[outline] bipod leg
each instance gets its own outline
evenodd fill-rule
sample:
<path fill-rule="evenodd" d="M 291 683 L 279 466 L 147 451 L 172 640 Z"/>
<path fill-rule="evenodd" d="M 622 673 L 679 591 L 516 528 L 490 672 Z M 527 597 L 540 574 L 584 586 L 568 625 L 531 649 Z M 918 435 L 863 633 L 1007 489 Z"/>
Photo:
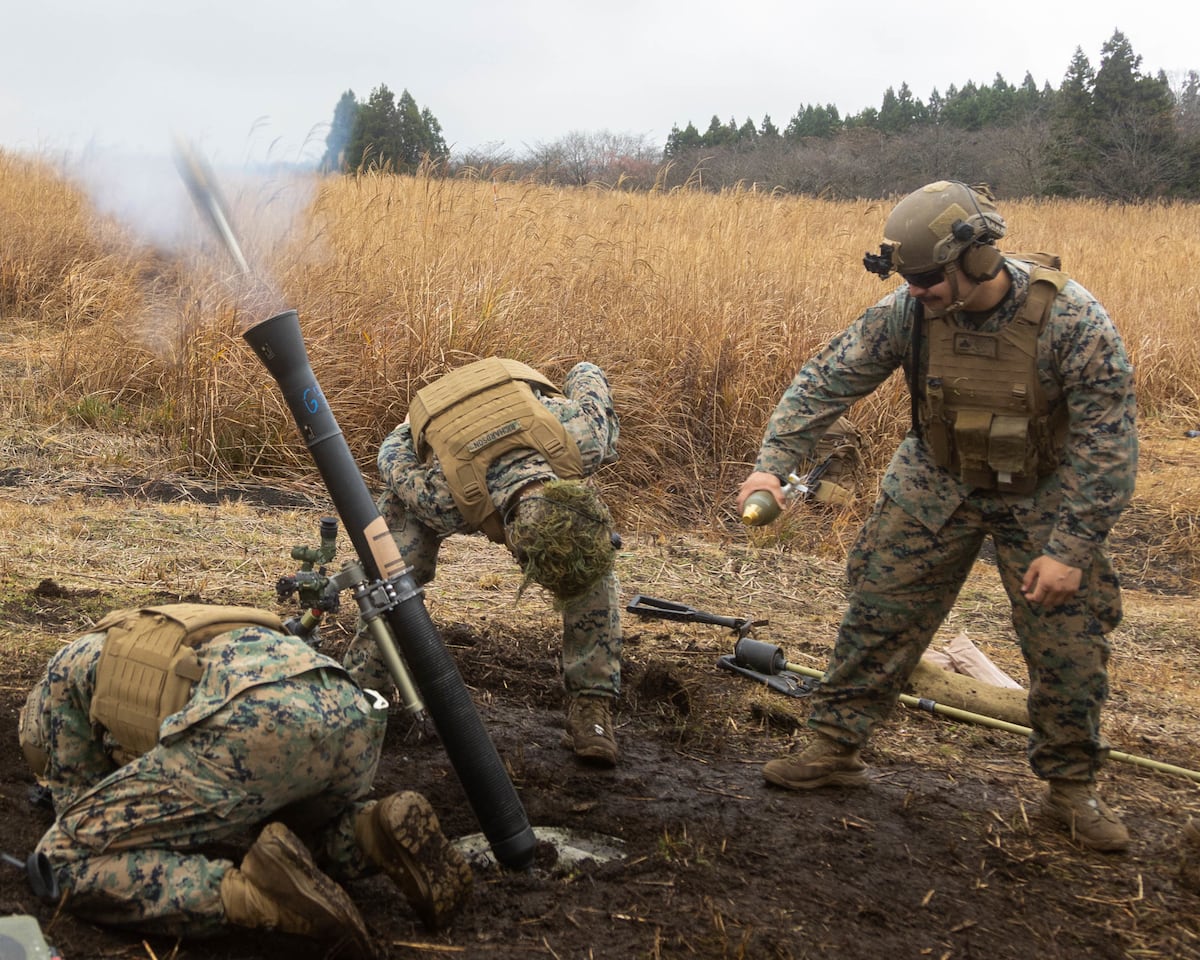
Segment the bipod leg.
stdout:
<path fill-rule="evenodd" d="M 626 608 L 627 612 L 646 618 L 653 618 L 685 622 L 705 623 L 726 627 L 734 631 L 741 637 L 747 636 L 755 626 L 764 626 L 768 621 L 754 621 L 748 618 L 738 618 L 715 615 L 681 603 L 636 594 Z"/>

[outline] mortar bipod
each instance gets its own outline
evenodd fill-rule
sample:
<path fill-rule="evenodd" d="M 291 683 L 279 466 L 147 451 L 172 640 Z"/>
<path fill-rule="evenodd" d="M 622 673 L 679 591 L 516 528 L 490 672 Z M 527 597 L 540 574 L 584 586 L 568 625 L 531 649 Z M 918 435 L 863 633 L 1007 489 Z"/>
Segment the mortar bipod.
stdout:
<path fill-rule="evenodd" d="M 710 624 L 727 627 L 737 633 L 739 638 L 748 636 L 754 627 L 767 625 L 768 621 L 764 620 L 755 621 L 748 618 L 725 617 L 701 611 L 681 603 L 636 594 L 626 607 L 626 611 L 642 617 Z"/>

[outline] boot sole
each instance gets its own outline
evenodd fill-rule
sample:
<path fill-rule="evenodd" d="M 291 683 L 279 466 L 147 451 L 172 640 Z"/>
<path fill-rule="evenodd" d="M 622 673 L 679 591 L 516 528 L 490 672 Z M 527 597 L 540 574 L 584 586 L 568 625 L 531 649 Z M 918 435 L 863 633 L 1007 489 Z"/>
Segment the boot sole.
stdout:
<path fill-rule="evenodd" d="M 1124 853 L 1128 851 L 1130 846 L 1130 841 L 1091 841 L 1077 834 L 1075 836 L 1076 841 L 1088 849 L 1099 852 L 1110 853 Z"/>
<path fill-rule="evenodd" d="M 1072 829 L 1071 825 L 1060 818 L 1055 818 L 1060 825 L 1066 827 L 1070 839 L 1087 849 L 1099 852 L 1110 853 L 1123 853 L 1129 850 L 1131 843 L 1130 839 L 1102 840 L 1096 840 L 1085 836 L 1076 829 Z"/>
<path fill-rule="evenodd" d="M 334 881 L 319 870 L 305 846 L 279 822 L 272 822 L 265 827 L 243 863 L 241 872 L 259 889 L 288 903 L 299 901 L 305 903 L 305 911 L 331 938 L 351 935 L 363 946 L 370 942 L 362 916 L 345 891 Z"/>
<path fill-rule="evenodd" d="M 592 766 L 599 767 L 612 768 L 616 766 L 618 757 L 609 751 L 597 748 L 584 748 L 573 751 L 576 757 Z"/>
<path fill-rule="evenodd" d="M 793 790 L 807 790 L 825 787 L 846 787 L 855 788 L 869 786 L 870 779 L 866 771 L 837 771 L 818 777 L 801 780 L 791 779 L 771 771 L 764 770 L 764 778 L 771 784 Z"/>
<path fill-rule="evenodd" d="M 437 817 L 428 801 L 418 793 L 404 793 L 386 798 L 378 803 L 372 812 L 375 822 L 375 835 L 383 840 L 389 863 L 382 865 L 429 930 L 439 930 L 461 907 L 474 886 L 471 868 L 460 852 L 442 835 Z"/>

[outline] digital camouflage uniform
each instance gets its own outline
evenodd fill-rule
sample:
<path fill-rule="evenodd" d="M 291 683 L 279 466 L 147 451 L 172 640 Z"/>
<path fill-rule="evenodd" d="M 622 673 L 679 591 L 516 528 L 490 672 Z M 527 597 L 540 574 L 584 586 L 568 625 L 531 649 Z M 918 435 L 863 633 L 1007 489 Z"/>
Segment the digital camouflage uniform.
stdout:
<path fill-rule="evenodd" d="M 47 757 L 46 777 L 58 818 L 36 847 L 49 858 L 75 912 L 94 921 L 171 934 L 203 935 L 227 929 L 220 893 L 221 877 L 237 863 L 224 857 L 248 847 L 258 826 L 270 819 L 282 820 L 302 836 L 322 870 L 339 880 L 375 873 L 355 844 L 354 816 L 375 804 L 362 799 L 370 790 L 379 759 L 386 720 L 340 666 L 296 638 L 255 626 L 232 630 L 196 648 L 203 672 L 187 704 L 161 724 L 158 745 L 131 759 L 89 715 L 104 633 L 88 633 L 54 655 L 41 682 L 30 693 L 19 723 L 21 743 L 36 745 Z"/>
<path fill-rule="evenodd" d="M 969 488 L 934 463 L 930 449 L 914 430 L 903 439 L 883 477 L 880 495 L 848 559 L 849 602 L 822 685 L 813 698 L 810 725 L 830 739 L 861 747 L 873 725 L 890 711 L 920 657 L 951 608 L 988 534 L 994 540 L 1000 577 L 1012 604 L 1012 619 L 1029 672 L 1030 764 L 1041 778 L 1089 782 L 1107 753 L 1100 734 L 1100 712 L 1107 695 L 1108 634 L 1122 617 L 1119 584 L 1104 548 L 1106 536 L 1133 493 L 1138 455 L 1132 375 L 1124 345 L 1101 304 L 1073 280 L 1059 293 L 1038 339 L 1037 378 L 1051 403 L 1068 407 L 1069 429 L 1060 466 L 1029 496 Z M 905 286 L 882 299 L 801 368 L 771 416 L 755 469 L 782 476 L 812 452 L 813 441 L 850 403 L 871 393 L 902 365 L 909 366 L 915 302 Z M 1082 586 L 1072 599 L 1052 610 L 1030 605 L 1021 594 L 1022 576 L 1042 553 L 1083 571 Z M 984 316 L 962 315 L 982 331 L 995 331 L 1014 319 L 1030 288 L 1024 265 L 1005 260 L 1013 289 L 996 308 Z"/>
<path fill-rule="evenodd" d="M 452 534 L 473 533 L 477 528 L 467 523 L 454 500 L 437 458 L 422 463 L 414 448 L 408 422 L 397 427 L 382 443 L 376 460 L 386 488 L 377 505 L 418 585 L 433 581 L 441 541 Z M 619 694 L 621 642 L 619 588 L 616 576 L 611 572 L 583 596 L 567 603 L 563 610 L 562 680 L 568 695 L 585 694 L 615 697 Z M 556 415 L 580 450 L 585 477 L 617 459 L 619 424 L 607 379 L 598 366 L 581 361 L 566 376 L 562 396 L 537 395 L 540 401 Z M 534 450 L 519 449 L 500 455 L 487 469 L 488 494 L 503 518 L 521 489 L 534 482 L 555 479 L 547 460 Z M 388 690 L 391 682 L 370 638 L 361 630 L 344 661 L 361 683 Z"/>

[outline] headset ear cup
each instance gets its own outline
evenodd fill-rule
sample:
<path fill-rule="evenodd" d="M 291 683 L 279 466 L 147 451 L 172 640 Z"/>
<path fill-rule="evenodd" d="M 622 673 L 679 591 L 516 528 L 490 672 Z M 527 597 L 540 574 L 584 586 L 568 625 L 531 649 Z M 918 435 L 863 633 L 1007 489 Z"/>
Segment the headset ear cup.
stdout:
<path fill-rule="evenodd" d="M 1004 261 L 1003 254 L 993 244 L 974 244 L 961 257 L 962 272 L 973 281 L 980 282 L 992 279 L 999 273 Z"/>

